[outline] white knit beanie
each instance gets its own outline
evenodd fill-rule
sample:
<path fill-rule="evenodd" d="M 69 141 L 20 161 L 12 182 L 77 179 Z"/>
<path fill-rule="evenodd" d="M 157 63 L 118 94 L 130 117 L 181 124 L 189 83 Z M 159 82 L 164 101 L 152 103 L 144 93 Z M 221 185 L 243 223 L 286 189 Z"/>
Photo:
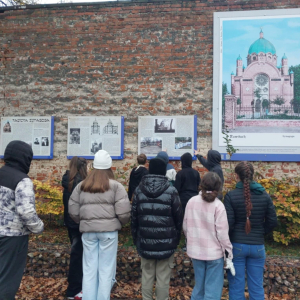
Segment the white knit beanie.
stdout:
<path fill-rule="evenodd" d="M 93 165 L 94 169 L 107 169 L 111 168 L 112 164 L 112 160 L 110 156 L 107 151 L 103 150 L 100 150 L 95 154 L 94 159 Z"/>

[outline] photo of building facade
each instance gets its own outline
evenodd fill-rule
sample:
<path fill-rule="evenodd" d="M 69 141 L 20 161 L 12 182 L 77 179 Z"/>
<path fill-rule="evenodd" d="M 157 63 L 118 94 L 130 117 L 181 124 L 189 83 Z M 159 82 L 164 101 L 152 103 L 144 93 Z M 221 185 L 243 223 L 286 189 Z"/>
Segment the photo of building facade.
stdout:
<path fill-rule="evenodd" d="M 232 71 L 231 78 L 231 94 L 239 98 L 242 106 L 253 105 L 253 99 L 256 110 L 260 108 L 263 100 L 273 101 L 278 97 L 284 99 L 284 105 L 290 105 L 290 101 L 294 98 L 294 76 L 293 71 L 289 72 L 288 56 L 284 53 L 282 57 L 279 57 L 273 44 L 265 38 L 262 29 L 259 34 L 259 38 L 250 45 L 247 57 L 244 61 L 240 55 L 237 57 L 236 64 L 236 75 Z"/>
<path fill-rule="evenodd" d="M 93 125 L 91 127 L 91 135 L 94 134 L 99 134 L 100 136 L 100 126 L 96 119 L 95 120 L 94 122 L 93 120 Z"/>
<path fill-rule="evenodd" d="M 114 126 L 111 120 L 109 119 L 108 123 L 107 124 L 103 129 L 103 134 L 118 134 L 118 126 Z"/>

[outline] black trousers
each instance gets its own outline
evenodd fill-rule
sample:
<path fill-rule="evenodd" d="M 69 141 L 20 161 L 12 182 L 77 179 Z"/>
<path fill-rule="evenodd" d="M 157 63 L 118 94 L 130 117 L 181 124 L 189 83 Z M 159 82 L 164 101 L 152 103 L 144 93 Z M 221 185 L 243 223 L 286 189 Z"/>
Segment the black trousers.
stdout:
<path fill-rule="evenodd" d="M 22 279 L 22 278 L 26 264 L 26 261 L 28 249 L 28 235 L 23 236 L 11 236 L 0 237 L 0 296 L 1 300 L 14 300 Z"/>
<path fill-rule="evenodd" d="M 67 297 L 73 297 L 77 294 L 82 290 L 82 279 L 83 275 L 82 266 L 83 246 L 82 244 L 81 235 L 82 235 L 77 228 L 69 228 L 68 226 L 68 232 L 71 244 L 71 250 L 69 270 L 68 281 L 68 286 L 66 294 Z"/>

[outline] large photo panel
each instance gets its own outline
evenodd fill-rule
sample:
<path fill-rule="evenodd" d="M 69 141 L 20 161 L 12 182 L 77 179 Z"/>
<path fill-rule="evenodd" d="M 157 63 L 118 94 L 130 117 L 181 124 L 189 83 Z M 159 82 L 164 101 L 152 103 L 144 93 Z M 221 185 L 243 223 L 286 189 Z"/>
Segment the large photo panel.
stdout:
<path fill-rule="evenodd" d="M 197 116 L 191 115 L 193 116 L 140 116 L 138 120 L 138 152 L 139 154 L 143 153 L 150 159 L 156 156 L 161 151 L 167 151 L 170 160 L 180 160 L 181 155 L 187 152 L 191 153 L 191 154 L 195 160 L 194 151 L 197 147 Z"/>
<path fill-rule="evenodd" d="M 219 151 L 224 159 L 230 159 L 226 153 L 226 145 L 223 132 L 227 132 L 232 144 L 238 151 L 232 156 L 233 160 L 289 161 L 300 161 L 300 22 L 300 9 L 290 9 L 286 10 L 272 10 L 214 13 L 214 82 L 213 105 L 213 148 Z"/>
<path fill-rule="evenodd" d="M 96 152 L 103 149 L 107 151 L 113 159 L 124 159 L 124 116 L 70 116 L 68 119 L 68 128 L 67 151 L 67 158 L 70 159 L 74 156 L 83 157 L 87 159 L 93 159 Z"/>
<path fill-rule="evenodd" d="M 33 153 L 33 159 L 53 159 L 53 152 L 54 130 L 54 116 L 32 116 L 28 117 L 12 116 L 6 117 L 1 117 L 0 146 L 0 158 L 3 158 L 5 149 L 8 143 L 14 140 L 19 140 L 23 141 L 27 143 L 32 147 Z"/>

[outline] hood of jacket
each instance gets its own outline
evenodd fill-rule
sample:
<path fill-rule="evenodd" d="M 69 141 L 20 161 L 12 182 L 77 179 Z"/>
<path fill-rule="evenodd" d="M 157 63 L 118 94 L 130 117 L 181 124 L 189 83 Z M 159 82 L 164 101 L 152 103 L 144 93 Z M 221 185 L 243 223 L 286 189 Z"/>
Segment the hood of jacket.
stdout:
<path fill-rule="evenodd" d="M 221 156 L 219 152 L 215 150 L 209 150 L 208 153 L 207 158 L 207 162 L 211 165 L 209 166 L 213 167 L 217 165 L 220 165 L 221 160 Z"/>
<path fill-rule="evenodd" d="M 156 175 L 150 174 L 144 176 L 139 186 L 143 194 L 147 196 L 149 198 L 154 198 L 158 197 L 166 191 L 170 185 L 167 177 L 160 175 Z"/>
<path fill-rule="evenodd" d="M 174 168 L 171 164 L 167 163 L 169 162 L 169 158 L 168 154 L 164 151 L 160 151 L 157 155 L 157 157 L 163 159 L 167 165 L 167 170 L 174 169 Z"/>
<path fill-rule="evenodd" d="M 190 153 L 186 153 L 182 155 L 181 158 L 182 169 L 185 168 L 191 168 L 192 166 L 192 155 Z"/>
<path fill-rule="evenodd" d="M 22 141 L 17 140 L 15 141 L 11 141 L 7 146 L 4 153 L 4 159 L 5 165 L 18 170 L 22 172 L 23 173 L 28 174 L 30 169 L 30 165 L 33 158 L 33 152 L 31 146 L 26 143 Z"/>
<path fill-rule="evenodd" d="M 251 191 L 257 195 L 258 195 L 262 194 L 265 190 L 265 188 L 260 184 L 254 181 L 251 181 L 250 184 L 250 191 Z M 241 189 L 245 188 L 244 187 L 243 182 L 241 181 L 236 184 L 236 188 Z"/>

